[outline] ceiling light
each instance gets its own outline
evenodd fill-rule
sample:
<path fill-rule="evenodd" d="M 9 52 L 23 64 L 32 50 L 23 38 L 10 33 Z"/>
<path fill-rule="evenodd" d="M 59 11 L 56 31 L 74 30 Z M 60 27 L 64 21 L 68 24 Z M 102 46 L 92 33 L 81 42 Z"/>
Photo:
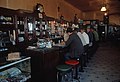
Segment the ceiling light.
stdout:
<path fill-rule="evenodd" d="M 106 11 L 107 10 L 105 6 L 102 6 L 101 11 Z"/>

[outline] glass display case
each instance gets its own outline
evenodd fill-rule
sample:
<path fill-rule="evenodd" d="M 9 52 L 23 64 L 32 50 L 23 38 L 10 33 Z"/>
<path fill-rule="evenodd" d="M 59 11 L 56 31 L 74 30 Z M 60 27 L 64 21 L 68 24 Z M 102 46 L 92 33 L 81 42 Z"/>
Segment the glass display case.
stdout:
<path fill-rule="evenodd" d="M 29 79 L 31 78 L 31 70 L 30 59 L 32 58 L 28 57 L 21 57 L 21 59 L 13 61 L 5 61 L 5 63 L 4 64 L 0 64 L 0 82 L 25 82 Z"/>

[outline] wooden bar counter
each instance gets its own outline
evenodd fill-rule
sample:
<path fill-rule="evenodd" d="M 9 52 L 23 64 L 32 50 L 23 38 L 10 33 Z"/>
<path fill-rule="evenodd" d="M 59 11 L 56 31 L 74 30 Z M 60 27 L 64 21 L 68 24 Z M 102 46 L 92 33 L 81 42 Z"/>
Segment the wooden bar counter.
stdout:
<path fill-rule="evenodd" d="M 56 66 L 62 62 L 63 60 L 62 56 L 63 56 L 62 52 L 63 53 L 62 49 L 64 49 L 57 46 L 55 47 L 49 48 L 45 48 L 41 49 L 39 48 L 27 49 L 26 52 L 27 56 L 30 56 L 31 58 L 31 68 L 32 82 L 43 82 L 41 81 L 48 82 L 56 82 Z"/>

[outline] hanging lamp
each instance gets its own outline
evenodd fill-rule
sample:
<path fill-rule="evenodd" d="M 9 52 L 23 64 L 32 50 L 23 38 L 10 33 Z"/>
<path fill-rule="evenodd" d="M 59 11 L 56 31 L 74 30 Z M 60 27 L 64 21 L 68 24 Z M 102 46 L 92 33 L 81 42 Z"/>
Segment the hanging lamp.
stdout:
<path fill-rule="evenodd" d="M 103 0 L 103 4 L 100 11 L 105 12 L 103 11 L 107 11 L 106 4 L 105 5 L 106 1 L 104 0 Z"/>
<path fill-rule="evenodd" d="M 107 11 L 106 7 L 104 6 L 102 6 L 101 11 Z"/>

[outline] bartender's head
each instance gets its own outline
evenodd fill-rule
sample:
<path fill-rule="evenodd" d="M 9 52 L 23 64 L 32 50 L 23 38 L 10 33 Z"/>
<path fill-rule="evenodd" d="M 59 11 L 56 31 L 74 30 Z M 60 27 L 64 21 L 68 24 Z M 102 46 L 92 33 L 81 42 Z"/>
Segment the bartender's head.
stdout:
<path fill-rule="evenodd" d="M 67 31 L 68 35 L 70 35 L 74 32 L 73 31 L 71 27 L 68 27 L 66 33 Z"/>

